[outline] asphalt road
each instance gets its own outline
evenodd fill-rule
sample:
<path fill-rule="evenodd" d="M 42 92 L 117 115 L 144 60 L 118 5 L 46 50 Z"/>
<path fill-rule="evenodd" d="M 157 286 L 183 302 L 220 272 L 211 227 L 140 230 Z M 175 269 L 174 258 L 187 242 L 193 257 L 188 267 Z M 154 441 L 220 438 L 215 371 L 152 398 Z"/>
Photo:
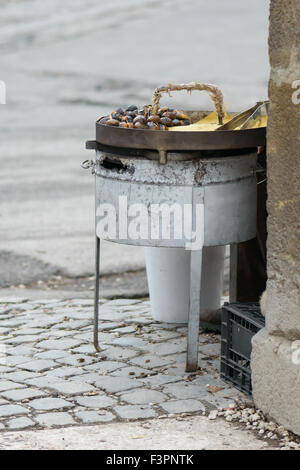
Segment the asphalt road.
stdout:
<path fill-rule="evenodd" d="M 132 0 L 108 2 L 101 0 L 27 0 L 3 1 L 1 5 L 0 32 L 0 50 L 1 58 L 0 79 L 7 83 L 7 105 L 0 105 L 0 159 L 1 169 L 0 192 L 0 286 L 49 277 L 58 270 L 72 276 L 90 275 L 93 271 L 94 241 L 94 219 L 93 177 L 80 168 L 80 163 L 93 155 L 84 149 L 84 141 L 94 137 L 94 120 L 117 106 L 133 103 L 142 104 L 150 102 L 153 89 L 159 84 L 196 80 L 219 84 L 224 93 L 225 101 L 229 109 L 240 109 L 266 96 L 269 70 L 267 54 L 268 0 L 237 1 L 197 0 Z M 143 250 L 106 243 L 103 252 L 102 269 L 104 273 L 125 271 L 142 267 L 144 263 Z M 172 101 L 176 106 L 205 107 L 210 105 L 209 99 L 201 94 L 186 95 L 174 94 Z"/>

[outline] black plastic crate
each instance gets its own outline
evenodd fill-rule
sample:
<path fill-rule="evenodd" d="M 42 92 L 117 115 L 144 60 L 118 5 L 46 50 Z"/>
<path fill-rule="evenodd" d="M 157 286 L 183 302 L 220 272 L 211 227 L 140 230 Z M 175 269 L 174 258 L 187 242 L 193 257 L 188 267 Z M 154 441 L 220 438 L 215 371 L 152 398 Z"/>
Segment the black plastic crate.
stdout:
<path fill-rule="evenodd" d="M 265 326 L 265 318 L 262 316 L 259 303 L 225 303 L 222 309 L 221 342 L 221 370 L 220 374 L 222 379 L 233 384 L 237 388 L 250 396 L 252 391 L 250 360 L 252 348 L 251 339 L 257 332 Z"/>

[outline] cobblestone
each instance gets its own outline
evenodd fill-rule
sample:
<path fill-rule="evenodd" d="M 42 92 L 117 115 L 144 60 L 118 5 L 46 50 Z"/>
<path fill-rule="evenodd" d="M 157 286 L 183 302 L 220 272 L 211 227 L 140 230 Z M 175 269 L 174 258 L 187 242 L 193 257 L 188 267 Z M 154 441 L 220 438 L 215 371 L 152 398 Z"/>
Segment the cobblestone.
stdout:
<path fill-rule="evenodd" d="M 120 299 L 100 302 L 100 343 L 105 349 L 97 354 L 92 343 L 92 331 L 93 301 L 88 299 L 77 299 L 70 301 L 53 300 L 25 302 L 17 301 L 0 306 L 0 321 L 1 341 L 5 353 L 0 356 L 0 431 L 46 427 L 54 427 L 109 422 L 115 420 L 137 420 L 184 413 L 201 413 L 205 410 L 228 406 L 240 393 L 221 381 L 218 374 L 219 360 L 219 336 L 214 334 L 199 335 L 199 364 L 204 372 L 189 375 L 185 371 L 186 327 L 182 325 L 158 323 L 151 320 L 149 302 L 135 299 Z M 207 385 L 212 385 L 216 388 L 208 389 Z"/>
<path fill-rule="evenodd" d="M 142 389 L 140 390 L 132 391 L 132 392 L 121 395 L 121 400 L 126 402 L 130 404 L 143 404 L 156 403 L 160 403 L 167 400 L 167 396 L 164 394 L 158 391 L 146 389 Z"/>
<path fill-rule="evenodd" d="M 112 376 L 127 377 L 131 376 L 132 377 L 140 378 L 141 376 L 145 377 L 149 372 L 148 370 L 142 368 L 131 366 L 133 367 L 124 367 L 115 371 L 110 374 Z"/>
<path fill-rule="evenodd" d="M 19 365 L 20 368 L 28 371 L 35 372 L 43 372 L 48 370 L 52 367 L 57 366 L 57 365 L 54 361 L 50 360 L 37 359 L 39 360 L 37 360 L 32 361 L 23 363 Z"/>
<path fill-rule="evenodd" d="M 26 356 L 7 356 L 5 359 L 5 363 L 10 366 L 15 366 L 19 364 L 23 364 L 27 362 L 30 362 L 30 357 L 26 358 Z"/>
<path fill-rule="evenodd" d="M 196 385 L 185 383 L 187 384 L 181 383 L 175 383 L 173 384 L 168 384 L 163 390 L 163 392 L 168 394 L 176 398 L 184 399 L 193 398 L 200 398 L 201 394 L 206 396 L 207 395 L 207 391 L 205 387 L 200 385 Z"/>
<path fill-rule="evenodd" d="M 65 426 L 75 424 L 75 422 L 71 415 L 66 412 L 60 412 L 52 413 L 54 412 L 50 413 L 37 414 L 35 418 L 39 424 L 46 427 L 59 426 Z"/>
<path fill-rule="evenodd" d="M 21 406 L 17 405 L 3 405 L 1 406 L 0 407 L 0 417 L 12 416 L 17 415 L 24 414 L 28 414 L 28 410 L 25 408 Z"/>
<path fill-rule="evenodd" d="M 63 339 L 61 340 L 49 340 L 43 341 L 38 344 L 38 347 L 43 349 L 54 350 L 58 349 L 59 350 L 69 350 L 69 349 L 80 345 L 82 341 L 77 341 L 73 339 Z"/>
<path fill-rule="evenodd" d="M 147 368 L 148 369 L 165 366 L 170 364 L 170 362 L 162 357 L 158 357 L 154 355 L 152 355 L 146 354 L 148 355 L 143 355 L 130 360 L 132 364 Z"/>
<path fill-rule="evenodd" d="M 94 382 L 96 386 L 105 391 L 109 393 L 116 393 L 121 392 L 126 390 L 130 390 L 142 386 L 142 384 L 133 379 L 125 378 L 120 379 L 119 377 L 105 376 L 104 377 L 100 377 Z"/>
<path fill-rule="evenodd" d="M 98 371 L 100 374 L 105 373 L 111 372 L 126 366 L 126 364 L 121 362 L 113 361 L 103 361 L 99 360 L 99 361 L 86 367 L 84 367 L 85 370 L 90 371 Z"/>
<path fill-rule="evenodd" d="M 99 423 L 110 422 L 114 420 L 115 416 L 110 412 L 106 411 L 102 412 L 92 411 L 79 411 L 75 413 L 77 417 L 81 421 L 86 424 L 95 423 Z"/>
<path fill-rule="evenodd" d="M 8 380 L 2 380 L 4 381 L 0 381 L 0 392 L 6 391 L 7 390 L 20 388 L 24 388 L 25 386 L 24 384 L 18 383 Z"/>
<path fill-rule="evenodd" d="M 136 351 L 132 350 L 127 347 L 122 348 L 120 347 L 115 347 L 111 346 L 104 350 L 104 355 L 110 360 L 122 360 L 134 357 L 140 354 Z"/>
<path fill-rule="evenodd" d="M 69 353 L 65 351 L 53 350 L 51 351 L 45 351 L 37 353 L 35 355 L 36 358 L 49 359 L 59 359 L 65 357 Z"/>
<path fill-rule="evenodd" d="M 75 381 L 68 381 L 64 380 L 66 381 L 61 381 L 50 383 L 49 382 L 48 388 L 49 388 L 63 395 L 71 396 L 80 393 L 92 392 L 95 391 L 95 388 L 85 382 Z"/>
<path fill-rule="evenodd" d="M 179 400 L 169 401 L 166 403 L 162 403 L 161 406 L 163 409 L 169 413 L 174 413 L 178 414 L 179 413 L 192 412 L 201 411 L 205 411 L 205 406 L 199 401 L 192 399 L 186 399 L 184 400 Z"/>
<path fill-rule="evenodd" d="M 114 409 L 116 413 L 121 417 L 119 418 L 128 419 L 132 419 L 136 420 L 142 418 L 152 418 L 157 416 L 157 413 L 151 407 L 147 406 L 128 405 L 125 405 L 121 406 L 116 406 Z"/>
<path fill-rule="evenodd" d="M 94 362 L 96 360 L 90 357 L 77 354 L 72 354 L 74 355 L 65 356 L 61 358 L 57 358 L 57 362 L 61 364 L 72 366 L 84 366 Z"/>
<path fill-rule="evenodd" d="M 86 396 L 75 398 L 76 402 L 81 406 L 84 406 L 88 408 L 105 408 L 113 406 L 117 403 L 117 400 L 103 394 L 103 395 L 90 396 Z"/>
<path fill-rule="evenodd" d="M 8 421 L 7 424 L 8 428 L 16 430 L 23 429 L 34 426 L 35 424 L 36 423 L 29 418 L 27 417 L 21 417 L 19 418 L 14 418 Z"/>
<path fill-rule="evenodd" d="M 67 377 L 79 375 L 84 373 L 84 371 L 79 369 L 79 367 L 58 367 L 53 370 L 49 371 L 49 376 L 50 374 L 57 377 L 65 378 Z"/>
<path fill-rule="evenodd" d="M 58 398 L 43 398 L 39 399 L 36 399 L 29 402 L 29 406 L 34 409 L 37 410 L 47 411 L 50 410 L 66 408 L 70 408 L 74 406 L 73 404 L 65 400 Z"/>
<path fill-rule="evenodd" d="M 14 401 L 21 401 L 33 398 L 46 396 L 47 394 L 46 392 L 41 390 L 28 388 L 23 388 L 25 389 L 13 390 L 9 390 L 5 392 L 2 393 L 2 397 L 3 396 L 8 399 Z"/>

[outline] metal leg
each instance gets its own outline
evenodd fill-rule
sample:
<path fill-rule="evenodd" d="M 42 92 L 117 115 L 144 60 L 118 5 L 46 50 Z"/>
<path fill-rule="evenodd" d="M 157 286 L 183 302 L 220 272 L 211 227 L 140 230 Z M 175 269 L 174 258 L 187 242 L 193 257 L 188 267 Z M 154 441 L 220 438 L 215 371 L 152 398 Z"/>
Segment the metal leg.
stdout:
<path fill-rule="evenodd" d="M 230 247 L 230 270 L 229 291 L 229 301 L 232 302 L 236 302 L 237 298 L 237 275 L 238 249 L 238 245 L 236 244 L 231 244 Z"/>
<path fill-rule="evenodd" d="M 99 308 L 99 291 L 100 257 L 100 240 L 96 235 L 95 258 L 95 280 L 94 303 L 94 346 L 96 350 L 100 352 L 101 350 L 98 340 L 98 324 L 99 314 L 98 316 Z"/>
<path fill-rule="evenodd" d="M 198 352 L 199 336 L 200 314 L 200 294 L 201 284 L 202 262 L 202 250 L 197 251 L 191 251 L 190 281 L 190 301 L 189 314 L 188 331 L 187 352 L 186 371 L 191 372 L 196 371 L 198 367 Z"/>

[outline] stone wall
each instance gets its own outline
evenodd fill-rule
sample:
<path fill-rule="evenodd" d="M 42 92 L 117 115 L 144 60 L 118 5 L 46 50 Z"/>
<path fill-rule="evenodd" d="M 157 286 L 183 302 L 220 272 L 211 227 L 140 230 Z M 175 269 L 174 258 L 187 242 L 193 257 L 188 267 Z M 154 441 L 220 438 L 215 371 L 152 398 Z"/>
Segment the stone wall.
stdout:
<path fill-rule="evenodd" d="M 288 428 L 300 435 L 300 366 L 297 362 L 296 340 L 300 340 L 300 26 L 300 0 L 270 0 L 270 19 L 269 50 L 271 73 L 269 84 L 270 112 L 267 137 L 268 189 L 268 274 L 266 328 L 253 339 L 252 367 L 253 393 L 257 406 Z"/>

